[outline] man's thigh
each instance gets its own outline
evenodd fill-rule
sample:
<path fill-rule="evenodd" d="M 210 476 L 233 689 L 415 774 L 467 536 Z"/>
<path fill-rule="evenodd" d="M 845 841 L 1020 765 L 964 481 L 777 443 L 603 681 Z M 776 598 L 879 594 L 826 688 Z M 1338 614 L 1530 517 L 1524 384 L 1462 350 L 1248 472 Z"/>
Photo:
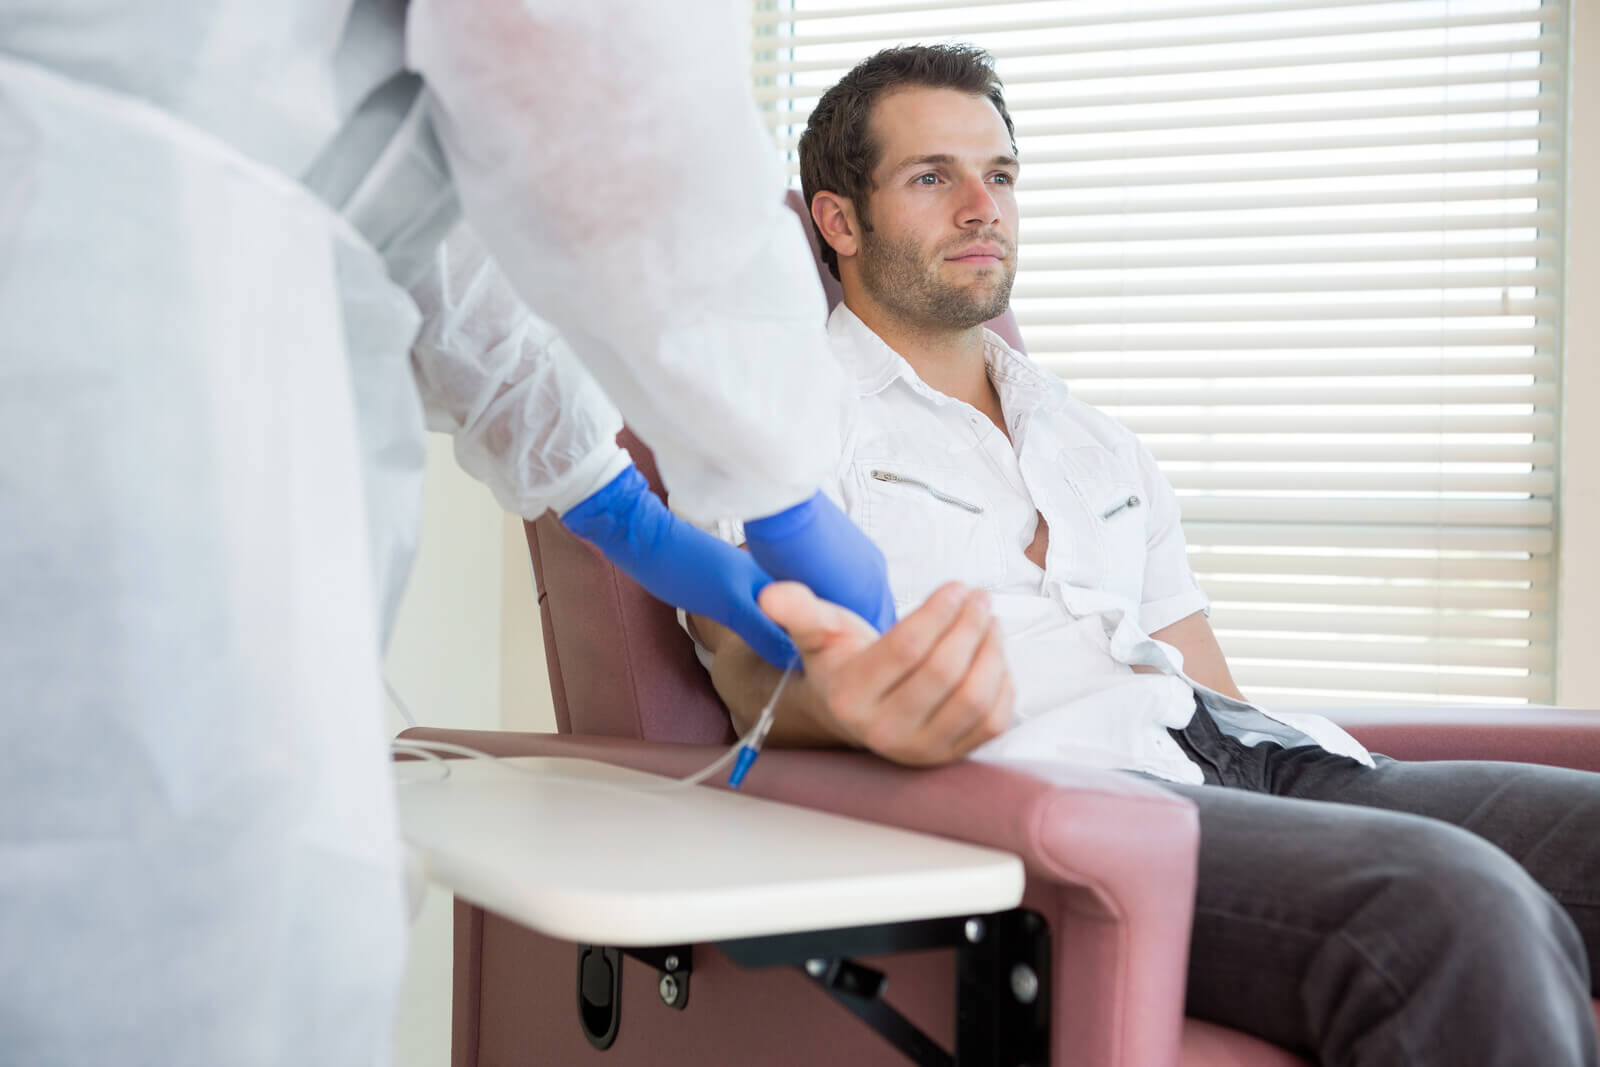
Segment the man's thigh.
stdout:
<path fill-rule="evenodd" d="M 1562 910 L 1507 855 L 1480 837 L 1435 819 L 1366 805 L 1338 804 L 1209 785 L 1161 784 L 1197 803 L 1202 837 L 1189 975 L 1188 1009 L 1192 1015 L 1249 1031 L 1291 1049 L 1328 1051 L 1374 1040 L 1393 1040 L 1397 1056 L 1418 1033 L 1434 1033 L 1460 1011 L 1458 982 L 1439 983 L 1442 956 L 1452 952 L 1450 968 L 1503 982 L 1495 944 L 1467 945 L 1460 932 L 1492 928 L 1537 947 L 1549 975 L 1566 987 L 1588 985 L 1583 948 Z M 1536 1001 L 1543 978 L 1522 983 L 1528 1011 L 1543 1010 Z M 1502 1003 L 1515 1017 L 1518 1006 Z"/>
<path fill-rule="evenodd" d="M 1592 965 L 1600 962 L 1600 774 L 1531 764 L 1479 761 L 1398 761 L 1378 756 L 1372 769 L 1312 749 L 1280 751 L 1270 762 L 1270 788 L 1276 795 L 1420 815 L 1458 826 L 1486 840 L 1510 856 L 1569 912 L 1582 933 Z"/>

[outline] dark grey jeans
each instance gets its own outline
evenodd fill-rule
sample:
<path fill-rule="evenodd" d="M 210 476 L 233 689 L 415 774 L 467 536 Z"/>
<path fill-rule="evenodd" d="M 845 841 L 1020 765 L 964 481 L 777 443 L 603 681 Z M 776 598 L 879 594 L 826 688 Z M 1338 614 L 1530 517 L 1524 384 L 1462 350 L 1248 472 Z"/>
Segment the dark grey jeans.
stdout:
<path fill-rule="evenodd" d="M 1220 731 L 1201 708 L 1186 730 L 1172 733 L 1205 773 L 1207 785 L 1161 784 L 1198 804 L 1201 832 L 1198 885 L 1188 979 L 1188 1014 L 1248 1032 L 1329 1065 L 1594 1067 L 1597 1041 L 1590 999 L 1600 967 L 1600 775 L 1532 765 L 1485 762 L 1401 762 L 1378 756 L 1376 769 L 1315 747 L 1243 746 Z"/>

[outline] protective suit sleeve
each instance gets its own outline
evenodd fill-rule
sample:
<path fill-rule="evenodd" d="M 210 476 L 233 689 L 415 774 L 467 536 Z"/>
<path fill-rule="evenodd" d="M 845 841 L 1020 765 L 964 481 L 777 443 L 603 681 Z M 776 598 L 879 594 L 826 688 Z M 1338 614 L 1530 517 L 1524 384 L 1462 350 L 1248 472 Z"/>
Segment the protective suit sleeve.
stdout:
<path fill-rule="evenodd" d="M 828 476 L 838 451 L 838 398 L 847 383 L 826 342 L 824 301 L 799 220 L 781 204 L 786 176 L 752 99 L 743 57 L 749 27 L 739 3 L 651 4 L 628 0 L 414 0 L 407 13 L 407 61 L 426 80 L 433 117 L 466 212 L 529 307 L 556 326 L 639 435 L 652 446 L 676 509 L 698 521 L 774 514 L 808 499 Z"/>
<path fill-rule="evenodd" d="M 630 466 L 609 484 L 561 516 L 568 528 L 597 546 L 617 566 L 659 599 L 694 613 L 712 618 L 735 631 L 760 655 L 775 666 L 787 667 L 799 657 L 785 632 L 762 613 L 755 601 L 760 591 L 773 580 L 750 555 L 673 515 L 648 487 L 642 474 Z"/>
<path fill-rule="evenodd" d="M 488 485 L 504 508 L 531 520 L 550 508 L 562 512 L 614 479 L 631 461 L 614 441 L 623 424 L 619 413 L 552 326 L 533 315 L 519 299 L 471 228 L 459 224 L 435 253 L 431 267 L 411 291 L 423 318 L 412 352 L 413 369 L 422 396 L 428 429 L 452 434 L 458 463 L 471 474 Z"/>

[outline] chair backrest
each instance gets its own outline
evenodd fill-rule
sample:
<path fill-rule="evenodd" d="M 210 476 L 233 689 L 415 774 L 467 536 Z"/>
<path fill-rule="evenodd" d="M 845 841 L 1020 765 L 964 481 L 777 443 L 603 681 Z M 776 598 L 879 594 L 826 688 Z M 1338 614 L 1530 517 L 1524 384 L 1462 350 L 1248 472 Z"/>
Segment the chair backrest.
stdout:
<path fill-rule="evenodd" d="M 657 600 L 616 569 L 597 550 L 567 530 L 553 514 L 525 524 L 541 612 L 546 657 L 558 727 L 560 732 L 688 743 L 730 743 L 734 737 L 728 717 L 672 607 Z M 624 430 L 618 439 L 658 494 L 663 491 L 652 454 L 630 431 Z M 1010 309 L 987 325 L 1020 351 L 1023 345 Z M 815 257 L 816 237 L 800 193 L 790 190 L 788 204 L 800 217 Z M 830 310 L 840 301 L 843 292 L 818 258 L 817 263 Z"/>
<path fill-rule="evenodd" d="M 692 743 L 732 742 L 733 734 L 728 717 L 672 608 L 657 600 L 611 565 L 598 550 L 572 533 L 550 513 L 525 525 L 541 612 L 546 657 L 558 727 L 561 732 Z M 662 489 L 652 454 L 626 429 L 618 438 L 658 494 Z"/>

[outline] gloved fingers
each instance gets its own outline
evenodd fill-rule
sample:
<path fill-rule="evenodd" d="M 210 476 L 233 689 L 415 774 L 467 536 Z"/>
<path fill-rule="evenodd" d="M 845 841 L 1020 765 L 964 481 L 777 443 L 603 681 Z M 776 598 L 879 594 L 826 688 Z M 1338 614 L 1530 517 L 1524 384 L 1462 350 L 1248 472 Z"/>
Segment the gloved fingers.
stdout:
<path fill-rule="evenodd" d="M 750 647 L 768 663 L 780 669 L 785 669 L 800 662 L 801 656 L 788 634 L 770 618 L 760 611 L 755 602 L 737 605 L 736 616 L 726 622 Z"/>

